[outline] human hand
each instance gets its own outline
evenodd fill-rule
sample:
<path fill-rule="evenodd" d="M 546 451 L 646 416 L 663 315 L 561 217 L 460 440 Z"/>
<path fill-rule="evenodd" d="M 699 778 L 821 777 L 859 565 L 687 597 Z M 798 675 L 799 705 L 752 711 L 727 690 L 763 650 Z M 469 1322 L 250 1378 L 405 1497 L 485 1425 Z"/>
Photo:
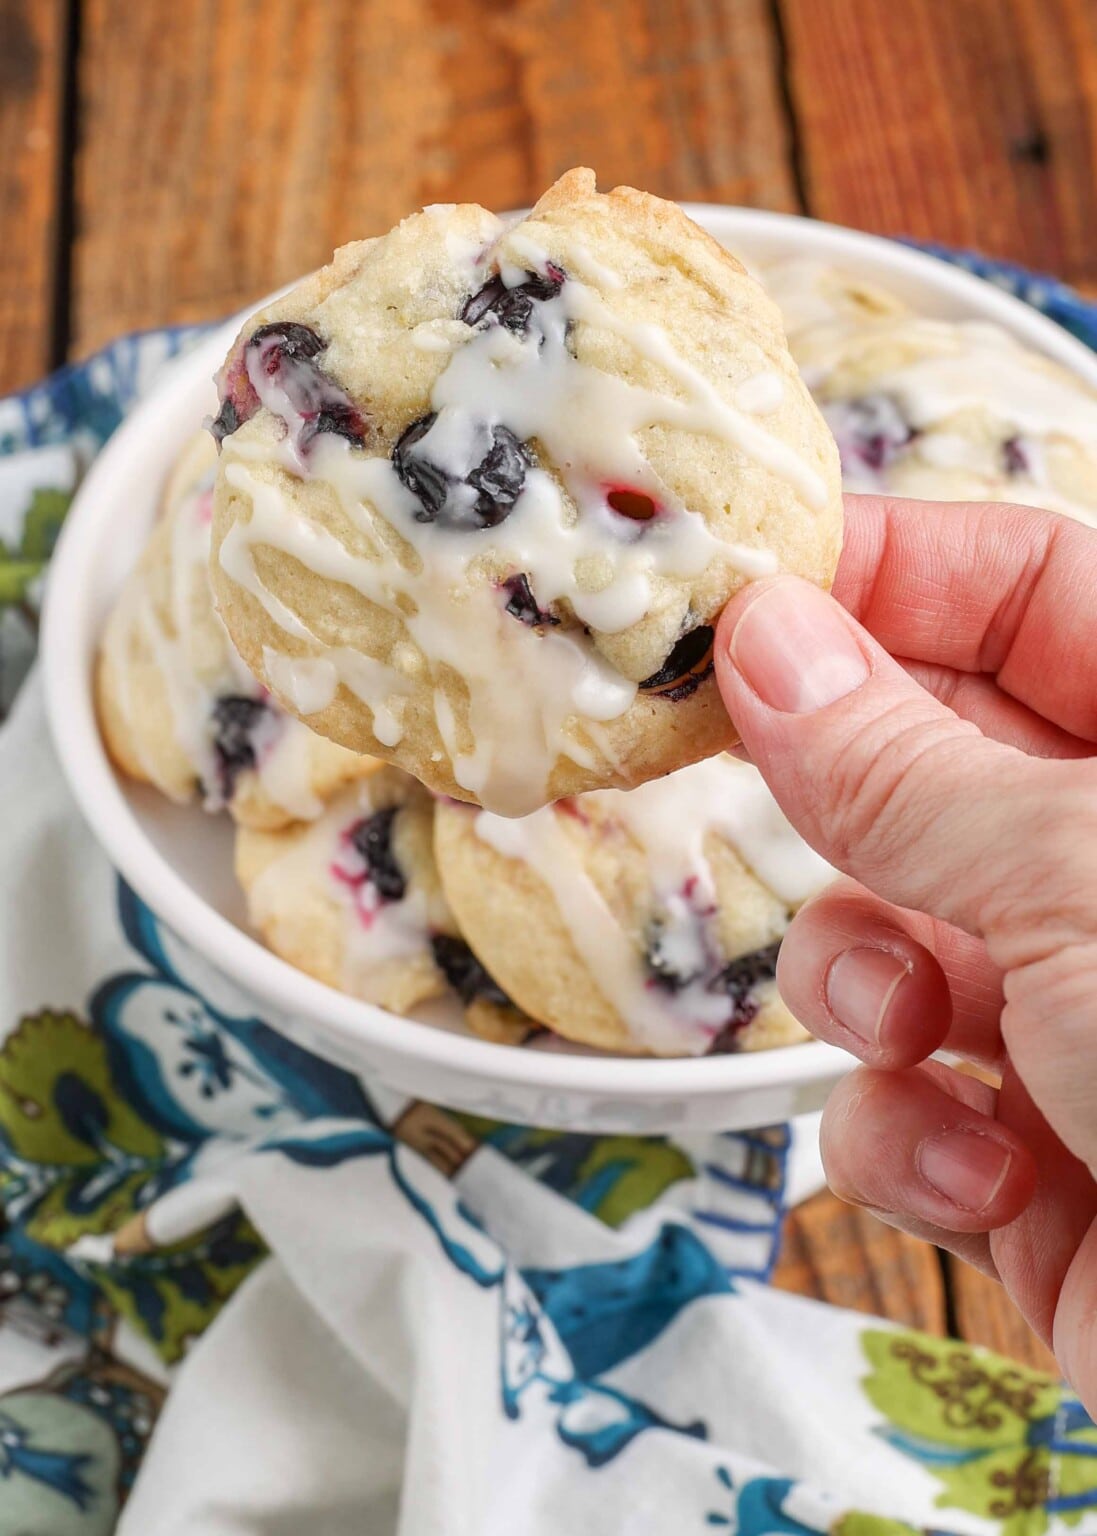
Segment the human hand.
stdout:
<path fill-rule="evenodd" d="M 848 497 L 846 544 L 832 598 L 790 576 L 751 584 L 728 605 L 716 634 L 716 668 L 721 692 L 751 756 L 801 835 L 848 876 L 800 911 L 782 945 L 777 978 L 786 1002 L 813 1034 L 853 1051 L 865 1063 L 834 1089 L 821 1135 L 828 1178 L 837 1194 L 956 1254 L 1001 1280 L 1092 1413 L 1097 1409 L 1097 532 L 1031 508 Z M 941 1047 L 1001 1075 L 1000 1089 L 927 1057 Z"/>

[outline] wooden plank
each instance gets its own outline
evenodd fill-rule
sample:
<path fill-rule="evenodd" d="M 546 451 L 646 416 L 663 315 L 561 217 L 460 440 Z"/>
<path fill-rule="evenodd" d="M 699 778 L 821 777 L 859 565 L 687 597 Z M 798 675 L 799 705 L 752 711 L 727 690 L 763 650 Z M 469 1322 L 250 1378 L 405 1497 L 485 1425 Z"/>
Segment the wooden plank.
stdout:
<path fill-rule="evenodd" d="M 807 200 L 814 215 L 880 232 L 947 242 L 1018 260 L 1084 285 L 1097 282 L 1097 13 L 1091 0 L 910 0 L 898 9 L 892 0 L 778 0 L 789 48 L 790 93 L 797 122 Z"/>
<path fill-rule="evenodd" d="M 68 7 L 64 0 L 10 0 L 0 5 L 0 205 L 3 209 L 3 239 L 0 243 L 0 393 L 24 386 L 48 370 L 53 359 L 53 318 L 58 251 L 61 175 L 63 94 L 66 63 Z"/>
<path fill-rule="evenodd" d="M 579 0 L 525 0 L 498 10 L 500 37 L 515 55 L 515 84 L 528 122 L 531 177 L 524 196 L 530 197 L 571 165 L 592 164 L 603 187 L 625 181 L 673 198 L 724 201 L 789 210 L 798 207 L 772 8 L 765 0 L 612 0 L 594 7 Z M 476 38 L 475 18 L 483 10 L 477 1 L 468 7 L 467 39 Z"/>
<path fill-rule="evenodd" d="M 1036 1336 L 998 1283 L 950 1257 L 947 1261 L 957 1331 L 965 1340 L 986 1346 L 1036 1369 L 1045 1371 L 1057 1377 L 1061 1374 L 1053 1355 Z"/>
<path fill-rule="evenodd" d="M 122 329 L 223 314 L 319 263 L 342 241 L 380 231 L 421 202 L 471 198 L 499 207 L 522 205 L 571 163 L 592 162 L 605 185 L 624 179 L 679 197 L 720 198 L 792 208 L 796 198 L 771 17 L 767 0 L 610 0 L 598 6 L 567 0 L 331 0 L 319 14 L 290 0 L 179 0 L 175 5 L 133 5 L 130 0 L 84 0 L 79 78 L 81 129 L 76 175 L 77 239 L 73 258 L 75 347 L 84 352 Z"/>
<path fill-rule="evenodd" d="M 867 1212 L 846 1205 L 825 1191 L 796 1209 L 788 1216 L 782 1251 L 774 1279 L 779 1288 L 814 1297 L 861 1312 L 882 1316 L 903 1324 L 939 1334 L 946 1332 L 946 1310 L 942 1272 L 937 1253 L 931 1246 L 892 1229 Z"/>

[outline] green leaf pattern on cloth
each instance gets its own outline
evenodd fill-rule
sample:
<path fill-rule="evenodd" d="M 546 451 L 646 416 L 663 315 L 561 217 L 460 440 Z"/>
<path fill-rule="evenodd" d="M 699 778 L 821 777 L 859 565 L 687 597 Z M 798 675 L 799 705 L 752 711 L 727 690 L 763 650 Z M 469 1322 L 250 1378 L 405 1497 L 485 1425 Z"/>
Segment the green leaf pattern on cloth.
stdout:
<path fill-rule="evenodd" d="M 940 1507 L 960 1509 L 999 1523 L 1004 1536 L 1043 1536 L 1053 1514 L 1074 1525 L 1097 1509 L 1097 1431 L 1072 1393 L 1053 1378 L 969 1345 L 916 1333 L 881 1329 L 864 1332 L 861 1345 L 872 1369 L 863 1386 L 868 1399 L 887 1421 L 876 1431 L 892 1447 L 921 1464 L 943 1486 L 937 1502 Z"/>
<path fill-rule="evenodd" d="M 178 1362 L 265 1254 L 264 1244 L 245 1216 L 237 1212 L 209 1231 L 176 1246 L 104 1265 L 89 1263 L 89 1271 L 116 1312 L 152 1341 L 166 1365 Z"/>
<path fill-rule="evenodd" d="M 0 605 L 21 604 L 28 600 L 32 583 L 43 574 L 54 547 L 64 518 L 72 499 L 72 492 L 54 487 L 38 487 L 33 493 L 24 514 L 20 539 L 15 545 L 0 539 Z"/>
<path fill-rule="evenodd" d="M 633 1214 L 654 1204 L 675 1183 L 695 1177 L 694 1163 L 678 1145 L 663 1138 L 627 1136 L 593 1136 L 505 1124 L 470 1115 L 454 1115 L 477 1139 L 490 1145 L 557 1192 L 564 1195 L 612 1227 L 619 1227 Z"/>
<path fill-rule="evenodd" d="M 139 1226 L 140 1212 L 183 1171 L 190 1149 L 163 1136 L 117 1088 L 103 1037 L 72 1013 L 45 1011 L 23 1019 L 0 1048 L 0 1136 L 7 1152 L 0 1196 L 10 1224 L 18 1224 L 26 1239 L 74 1270 L 74 1284 L 90 1280 L 110 1309 L 127 1318 L 151 1342 L 167 1363 L 176 1361 L 265 1252 L 255 1232 L 239 1213 L 179 1247 L 115 1257 L 108 1263 L 72 1260 L 69 1252 L 79 1240 L 132 1228 L 139 1247 L 150 1247 Z"/>

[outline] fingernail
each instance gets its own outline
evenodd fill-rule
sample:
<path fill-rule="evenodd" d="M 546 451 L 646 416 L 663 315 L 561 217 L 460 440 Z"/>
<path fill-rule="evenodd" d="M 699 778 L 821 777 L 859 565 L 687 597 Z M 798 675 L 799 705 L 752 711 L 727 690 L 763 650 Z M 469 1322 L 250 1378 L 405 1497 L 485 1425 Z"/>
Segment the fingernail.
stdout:
<path fill-rule="evenodd" d="M 994 1138 L 978 1132 L 951 1130 L 923 1142 L 917 1153 L 916 1165 L 922 1177 L 932 1189 L 956 1205 L 976 1215 L 986 1209 L 997 1195 L 1007 1175 L 1013 1156 L 1012 1151 Z"/>
<path fill-rule="evenodd" d="M 868 679 L 870 666 L 833 598 L 809 583 L 789 578 L 776 583 L 752 602 L 737 623 L 730 642 L 730 658 L 762 701 L 778 711 L 798 714 L 820 709 L 851 693 Z"/>
<path fill-rule="evenodd" d="M 888 1011 L 897 989 L 911 974 L 911 966 L 904 958 L 881 948 L 862 947 L 849 950 L 838 955 L 832 963 L 826 977 L 825 990 L 827 1006 L 836 1021 L 860 1039 L 869 1043 L 879 1043 Z"/>

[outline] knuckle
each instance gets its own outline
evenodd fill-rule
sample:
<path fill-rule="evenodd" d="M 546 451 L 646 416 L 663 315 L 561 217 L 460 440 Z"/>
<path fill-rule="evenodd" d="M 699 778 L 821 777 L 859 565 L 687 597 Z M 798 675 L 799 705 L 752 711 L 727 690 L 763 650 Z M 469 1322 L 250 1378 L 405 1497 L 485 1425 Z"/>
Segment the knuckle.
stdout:
<path fill-rule="evenodd" d="M 1029 966 L 1059 954 L 1068 967 L 1097 940 L 1097 788 L 1090 765 L 1076 765 L 1037 764 L 1025 814 L 1019 814 L 1016 856 L 1007 863 L 1000 879 L 988 894 L 987 935 L 992 957 L 1007 970 Z"/>
<path fill-rule="evenodd" d="M 968 753 L 976 729 L 954 719 L 928 713 L 905 699 L 856 723 L 839 743 L 829 766 L 830 789 L 827 798 L 830 846 L 836 850 L 839 863 L 849 859 L 862 866 L 891 868 L 932 828 L 940 809 L 942 795 L 955 778 L 961 753 Z"/>
<path fill-rule="evenodd" d="M 1006 1045 L 1023 1051 L 1027 1040 L 1036 1039 L 1042 1052 L 1046 1052 L 1049 1030 L 1053 1030 L 1057 1057 L 1068 1069 L 1063 1075 L 1063 1090 L 1090 1098 L 1094 1075 L 1086 1068 L 1092 1053 L 1093 1020 L 1097 1010 L 1097 938 L 1067 943 L 1016 967 L 1007 974 L 1004 989 L 1006 1005 L 1001 1022 Z"/>

